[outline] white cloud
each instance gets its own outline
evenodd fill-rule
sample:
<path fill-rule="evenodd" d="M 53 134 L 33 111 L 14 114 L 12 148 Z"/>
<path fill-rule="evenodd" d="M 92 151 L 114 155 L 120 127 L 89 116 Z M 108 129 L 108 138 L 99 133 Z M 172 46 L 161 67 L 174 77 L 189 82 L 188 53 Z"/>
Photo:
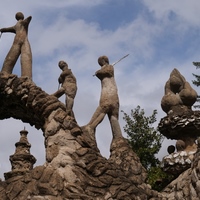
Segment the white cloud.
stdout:
<path fill-rule="evenodd" d="M 196 26 L 199 25 L 200 21 L 200 17 L 199 10 L 200 2 L 197 0 L 190 0 L 192 1 L 184 0 L 175 0 L 177 1 L 170 0 L 166 1 L 152 0 L 144 0 L 143 2 L 145 3 L 151 13 L 152 11 L 153 13 L 157 19 L 161 20 L 166 19 L 170 17 L 174 17 L 171 15 L 177 15 L 175 16 L 182 20 L 183 23 L 188 23 L 184 25 L 192 25 Z"/>

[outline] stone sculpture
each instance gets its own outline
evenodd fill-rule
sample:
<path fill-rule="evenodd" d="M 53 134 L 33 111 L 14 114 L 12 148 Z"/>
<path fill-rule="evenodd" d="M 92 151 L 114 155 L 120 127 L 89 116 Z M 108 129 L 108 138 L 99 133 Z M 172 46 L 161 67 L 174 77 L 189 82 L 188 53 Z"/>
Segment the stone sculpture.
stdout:
<path fill-rule="evenodd" d="M 165 89 L 165 94 L 162 99 L 161 104 L 162 109 L 168 114 L 172 113 L 171 114 L 173 115 L 177 113 L 177 114 L 181 115 L 191 111 L 191 106 L 195 103 L 197 98 L 197 94 L 196 92 L 185 79 L 176 68 L 171 72 L 169 80 L 166 82 Z"/>
<path fill-rule="evenodd" d="M 162 166 L 163 170 L 171 174 L 178 175 L 187 169 L 191 167 L 191 165 L 194 155 L 197 150 L 196 140 L 200 135 L 200 131 L 199 122 L 200 124 L 199 112 L 192 111 L 192 106 L 195 102 L 197 98 L 197 93 L 190 85 L 180 73 L 176 68 L 171 72 L 169 80 L 166 82 L 165 89 L 165 94 L 161 101 L 161 106 L 163 110 L 167 113 L 167 116 L 161 119 L 158 128 L 161 133 L 168 138 L 177 140 L 176 144 L 176 148 L 177 152 L 171 151 L 169 155 L 164 157 L 162 162 Z"/>
<path fill-rule="evenodd" d="M 21 120 L 35 126 L 38 129 L 42 129 L 45 141 L 46 161 L 44 165 L 35 167 L 27 172 L 27 169 L 24 173 L 15 173 L 14 168 L 12 171 L 5 174 L 6 180 L 0 182 L 0 200 L 17 199 L 29 199 L 33 200 L 44 199 L 56 200 L 69 199 L 102 199 L 106 200 L 113 199 L 128 199 L 132 200 L 136 199 L 141 200 L 147 199 L 154 200 L 166 200 L 197 199 L 200 191 L 196 184 L 200 181 L 199 167 L 200 149 L 194 154 L 188 156 L 193 156 L 192 160 L 184 159 L 185 164 L 190 163 L 182 174 L 161 192 L 159 193 L 151 189 L 149 185 L 145 183 L 146 177 L 146 173 L 135 153 L 131 149 L 126 139 L 122 137 L 116 139 L 111 145 L 111 154 L 109 159 L 104 158 L 100 153 L 94 140 L 90 137 L 90 133 L 86 129 L 82 129 L 83 133 L 77 136 L 71 133 L 72 128 L 78 125 L 66 111 L 66 106 L 62 103 L 53 95 L 49 95 L 33 83 L 31 79 L 24 77 L 19 78 L 15 75 L 6 75 L 0 72 L 0 119 L 2 120 L 11 117 Z M 178 165 L 181 166 L 182 159 L 179 159 Z M 184 156 L 181 150 L 180 155 L 184 158 Z M 200 123 L 195 125 L 200 128 Z M 18 146 L 24 143 L 20 142 Z M 168 123 L 164 124 L 168 127 Z"/>
<path fill-rule="evenodd" d="M 94 130 L 98 125 L 104 118 L 107 113 L 110 122 L 113 136 L 113 138 L 122 137 L 122 135 L 120 127 L 118 120 L 119 112 L 119 101 L 117 87 L 114 77 L 114 67 L 111 65 L 109 65 L 109 60 L 107 56 L 102 56 L 98 58 L 98 62 L 101 67 L 101 69 L 97 71 L 96 70 L 95 76 L 97 76 L 101 81 L 101 88 L 102 88 L 100 100 L 99 105 L 92 117 L 88 125 L 90 125 Z"/>
<path fill-rule="evenodd" d="M 28 123 L 43 131 L 45 143 L 46 161 L 44 165 L 35 167 L 27 173 L 10 177 L 8 173 L 5 181 L 0 182 L 0 200 L 17 199 L 29 199 L 33 200 L 44 199 L 54 200 L 73 199 L 80 199 L 95 200 L 102 199 L 106 200 L 111 199 L 135 199 L 142 200 L 158 196 L 158 192 L 151 190 L 149 186 L 145 183 L 146 177 L 146 171 L 142 166 L 137 156 L 132 150 L 128 143 L 127 139 L 120 137 L 113 141 L 110 147 L 111 154 L 109 160 L 102 156 L 93 137 L 91 137 L 91 133 L 87 126 L 81 128 L 82 134 L 77 135 L 73 133 L 73 129 L 79 126 L 66 110 L 66 106 L 54 96 L 46 93 L 34 84 L 29 78 L 21 77 L 19 78 L 15 75 L 6 75 L 0 72 L 0 119 L 6 119 L 10 117 L 16 118 Z M 10 174 L 13 174 L 11 170 Z"/>
<path fill-rule="evenodd" d="M 112 65 L 109 65 L 108 57 L 104 56 L 99 58 L 100 70 L 96 72 L 96 76 L 101 80 L 102 88 L 100 103 L 89 124 L 80 128 L 72 114 L 67 111 L 67 106 L 60 102 L 56 96 L 48 94 L 39 87 L 35 85 L 30 77 L 18 77 L 12 74 L 12 69 L 0 73 L 0 119 L 3 120 L 12 117 L 27 123 L 43 131 L 45 143 L 46 160 L 44 165 L 32 167 L 36 160 L 30 153 L 30 145 L 27 139 L 27 130 L 20 131 L 21 135 L 20 141 L 16 145 L 16 149 L 15 154 L 10 157 L 12 167 L 12 171 L 5 173 L 5 181 L 0 180 L 0 200 L 18 200 L 41 200 L 45 199 L 52 200 L 74 199 L 101 200 L 123 199 L 128 200 L 180 200 L 184 199 L 189 200 L 199 200 L 200 192 L 200 139 L 198 139 L 198 145 L 194 146 L 194 140 L 199 136 L 200 128 L 200 112 L 194 112 L 191 108 L 196 93 L 190 88 L 182 75 L 175 70 L 172 76 L 166 85 L 166 92 L 162 102 L 162 106 L 167 114 L 159 123 L 159 129 L 162 134 L 169 138 L 178 140 L 176 145 L 178 152 L 175 152 L 175 147 L 171 145 L 168 149 L 169 155 L 166 159 L 168 166 L 167 171 L 180 176 L 172 182 L 161 192 L 154 191 L 146 182 L 147 176 L 146 170 L 142 166 L 138 157 L 132 150 L 127 140 L 121 134 L 118 119 L 119 102 L 116 84 L 114 78 L 114 70 Z M 111 124 L 114 139 L 111 144 L 110 149 L 110 157 L 107 159 L 100 154 L 94 135 L 95 129 L 107 113 Z M 64 84 L 64 75 L 59 77 L 59 83 Z M 81 134 L 74 134 L 73 129 L 79 128 Z M 182 106 L 183 112 L 178 112 Z"/>
<path fill-rule="evenodd" d="M 163 135 L 165 135 L 167 138 L 181 140 L 177 142 L 179 143 L 184 142 L 185 145 L 181 145 L 186 147 L 192 146 L 198 135 L 198 129 L 195 123 L 198 123 L 197 117 L 194 116 L 199 114 L 192 110 L 192 106 L 195 102 L 197 98 L 197 93 L 190 85 L 180 73 L 176 68 L 171 72 L 169 80 L 166 82 L 165 89 L 165 94 L 161 101 L 161 106 L 163 110 L 167 113 L 166 117 L 162 119 L 159 125 L 159 129 Z M 192 133 L 188 133 L 190 129 L 194 129 Z"/>
<path fill-rule="evenodd" d="M 59 61 L 58 65 L 62 72 L 59 77 L 58 80 L 59 84 L 61 84 L 61 86 L 53 95 L 57 97 L 58 98 L 62 96 L 64 94 L 66 95 L 66 99 L 65 102 L 66 106 L 66 110 L 73 118 L 74 116 L 74 114 L 72 110 L 74 104 L 74 100 L 77 90 L 77 88 L 76 79 L 71 70 L 71 69 L 68 68 L 68 64 L 64 61 Z"/>
<path fill-rule="evenodd" d="M 12 46 L 5 59 L 3 65 L 1 72 L 6 72 L 4 73 L 12 74 L 13 69 L 21 53 L 21 76 L 26 76 L 30 78 L 32 78 L 32 54 L 30 45 L 28 39 L 28 27 L 32 17 L 30 16 L 25 19 L 23 13 L 19 12 L 17 12 L 15 16 L 15 17 L 18 22 L 14 26 L 6 28 L 1 28 L 0 31 L 1 33 L 8 32 L 14 33 L 16 34 Z"/>
<path fill-rule="evenodd" d="M 30 152 L 31 144 L 28 142 L 27 137 L 28 131 L 24 130 L 20 131 L 20 135 L 21 135 L 19 142 L 18 142 L 14 145 L 16 146 L 16 150 L 14 154 L 10 156 L 10 160 L 12 167 L 12 171 L 5 173 L 4 174 L 6 180 L 11 178 L 14 177 L 23 175 L 29 173 L 33 168 L 34 163 L 35 165 L 36 160 L 34 156 L 30 154 Z"/>

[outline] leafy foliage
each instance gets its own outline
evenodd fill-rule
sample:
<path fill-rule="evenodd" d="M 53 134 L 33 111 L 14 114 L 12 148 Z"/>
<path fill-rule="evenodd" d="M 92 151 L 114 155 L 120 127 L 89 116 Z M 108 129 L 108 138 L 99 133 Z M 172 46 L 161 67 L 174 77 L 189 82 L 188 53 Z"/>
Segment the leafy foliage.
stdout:
<path fill-rule="evenodd" d="M 151 116 L 145 116 L 145 111 L 138 106 L 134 109 L 136 110 L 131 110 L 131 111 L 130 115 L 129 115 L 123 111 L 122 111 L 124 115 L 123 119 L 125 120 L 126 124 L 124 127 L 124 131 L 126 132 L 128 136 L 128 140 L 133 150 L 138 156 L 139 157 L 142 164 L 147 170 L 148 175 L 147 180 L 147 181 L 152 187 L 154 189 L 159 191 L 165 187 L 172 179 L 172 177 L 170 177 L 164 172 L 159 167 L 160 163 L 159 159 L 155 156 L 159 151 L 164 138 L 158 131 L 158 130 L 153 127 L 153 125 L 156 121 L 157 110 L 154 110 Z"/>
<path fill-rule="evenodd" d="M 195 78 L 196 79 L 192 81 L 193 84 L 198 87 L 200 86 L 200 75 L 199 75 L 192 73 L 192 74 Z M 195 63 L 194 61 L 193 63 L 196 67 L 196 69 L 199 69 L 200 67 L 198 62 Z M 200 97 L 198 94 L 197 101 L 198 102 L 200 102 Z M 200 105 L 196 105 L 193 107 L 197 108 L 200 108 Z"/>
<path fill-rule="evenodd" d="M 174 175 L 170 175 L 164 172 L 161 168 L 157 166 L 158 167 L 152 167 L 148 170 L 148 174 L 147 181 L 152 187 L 152 189 L 159 191 L 160 191 L 167 186 L 170 182 L 176 178 Z"/>
<path fill-rule="evenodd" d="M 146 169 L 150 169 L 151 167 L 155 167 L 160 163 L 158 159 L 154 155 L 157 154 L 161 147 L 162 142 L 164 138 L 152 125 L 156 122 L 156 118 L 157 110 L 154 110 L 152 115 L 150 116 L 145 116 L 145 114 L 144 109 L 140 109 L 140 106 L 137 106 L 135 110 L 131 110 L 131 112 L 130 117 L 128 114 L 123 111 L 124 115 L 123 119 L 126 121 L 126 126 L 125 124 L 124 130 L 127 134 L 128 136 L 128 140 L 133 150 L 139 157 L 142 164 Z"/>

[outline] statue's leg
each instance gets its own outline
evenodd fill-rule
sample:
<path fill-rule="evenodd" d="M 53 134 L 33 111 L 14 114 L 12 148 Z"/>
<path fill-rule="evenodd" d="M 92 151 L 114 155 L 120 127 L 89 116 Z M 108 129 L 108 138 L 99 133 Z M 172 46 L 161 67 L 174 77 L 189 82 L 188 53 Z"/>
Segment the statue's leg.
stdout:
<path fill-rule="evenodd" d="M 109 119 L 111 126 L 113 137 L 114 138 L 122 137 L 122 134 L 119 122 L 117 118 L 114 116 L 112 115 L 107 117 L 109 117 Z"/>
<path fill-rule="evenodd" d="M 98 125 L 100 123 L 101 123 L 104 118 L 106 114 L 107 113 L 103 112 L 103 110 L 99 105 L 92 117 L 89 123 L 87 124 L 89 125 L 93 128 L 95 129 Z"/>
<path fill-rule="evenodd" d="M 12 74 L 13 69 L 16 63 L 21 51 L 20 50 L 21 46 L 20 48 L 20 45 L 12 45 L 12 46 L 7 55 L 4 61 L 3 66 L 1 72 L 5 72 L 9 74 Z"/>
<path fill-rule="evenodd" d="M 25 41 L 23 45 L 22 44 L 21 53 L 21 76 L 29 76 L 27 77 L 32 78 L 32 54 L 29 42 L 27 41 L 29 40 Z"/>
<path fill-rule="evenodd" d="M 117 101 L 112 111 L 108 113 L 108 116 L 111 126 L 113 137 L 114 138 L 122 137 L 122 134 L 120 126 L 118 119 L 119 113 L 119 104 Z"/>
<path fill-rule="evenodd" d="M 74 114 L 72 108 L 73 110 L 74 99 L 67 95 L 66 96 L 66 101 L 65 99 L 66 103 L 66 110 L 70 112 L 72 117 L 75 118 Z"/>

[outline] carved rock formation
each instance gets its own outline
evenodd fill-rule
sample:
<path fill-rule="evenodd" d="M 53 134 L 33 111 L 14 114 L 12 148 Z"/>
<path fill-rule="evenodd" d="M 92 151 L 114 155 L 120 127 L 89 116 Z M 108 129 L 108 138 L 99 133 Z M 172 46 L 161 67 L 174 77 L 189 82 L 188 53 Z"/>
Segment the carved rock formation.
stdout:
<path fill-rule="evenodd" d="M 19 78 L 15 75 L 6 75 L 0 72 L 0 115 L 2 120 L 11 117 L 21 120 L 35 126 L 38 129 L 42 129 L 44 134 L 46 153 L 46 163 L 42 166 L 37 166 L 27 173 L 11 177 L 4 181 L 0 182 L 0 200 L 15 199 L 23 200 L 28 199 L 34 200 L 47 199 L 53 200 L 70 199 L 139 199 L 143 200 L 153 197 L 158 197 L 158 193 L 150 189 L 150 186 L 145 183 L 146 177 L 146 172 L 135 153 L 133 152 L 126 139 L 122 137 L 113 140 L 110 148 L 111 154 L 109 159 L 102 157 L 97 147 L 93 130 L 89 126 L 79 127 L 74 118 L 67 114 L 65 105 L 58 100 L 55 96 L 47 94 L 38 87 L 28 78 L 23 77 Z M 82 132 L 78 134 L 72 134 L 71 130 L 77 127 L 81 128 Z"/>
<path fill-rule="evenodd" d="M 162 197 L 157 198 L 153 198 L 150 200 L 179 200 L 183 199 L 188 200 L 198 200 L 200 195 L 200 190 L 199 186 L 200 182 L 200 172 L 199 168 L 200 164 L 200 141 L 198 141 L 198 146 L 197 151 L 194 157 L 191 167 L 179 175 L 179 177 L 170 183 L 162 192 Z"/>
<path fill-rule="evenodd" d="M 191 107 L 193 104 L 195 99 L 196 93 L 188 84 L 183 76 L 176 69 L 171 72 L 170 78 L 166 84 L 165 89 L 165 95 L 162 100 L 161 103 L 163 109 L 167 114 L 167 116 L 161 119 L 158 128 L 161 133 L 168 138 L 177 140 L 176 146 L 177 152 L 175 152 L 175 147 L 171 145 L 167 148 L 170 155 L 164 157 L 162 162 L 162 166 L 163 170 L 169 173 L 178 176 L 175 180 L 170 183 L 162 192 L 159 197 L 153 198 L 150 200 L 178 200 L 182 199 L 189 200 L 198 200 L 200 195 L 200 169 L 200 143 L 199 139 L 196 145 L 196 141 L 199 136 L 200 132 L 200 111 L 192 111 Z M 187 84 L 184 86 L 185 82 Z M 174 88 L 173 86 L 178 86 Z M 172 82 L 171 87 L 170 83 Z"/>
<path fill-rule="evenodd" d="M 171 72 L 169 80 L 166 82 L 165 87 L 165 94 L 162 99 L 161 102 L 161 106 L 163 110 L 164 111 L 169 115 L 186 115 L 191 113 L 191 106 L 195 103 L 197 98 L 197 94 L 196 92 L 185 79 L 176 68 Z"/>
<path fill-rule="evenodd" d="M 6 75 L 0 72 L 0 116 L 2 120 L 11 117 L 27 122 L 39 129 L 43 130 L 45 142 L 46 154 L 46 163 L 42 166 L 37 166 L 24 173 L 15 173 L 9 172 L 14 176 L 8 176 L 5 181 L 0 181 L 0 200 L 9 200 L 13 199 L 20 200 L 43 200 L 47 199 L 51 200 L 76 199 L 105 199 L 109 200 L 114 199 L 140 199 L 163 200 L 198 199 L 200 194 L 199 184 L 200 180 L 199 168 L 200 164 L 200 145 L 198 142 L 198 149 L 193 159 L 191 167 L 182 173 L 160 193 L 152 190 L 149 185 L 145 183 L 146 177 L 146 172 L 135 153 L 133 152 L 128 143 L 123 137 L 113 140 L 110 148 L 111 154 L 109 159 L 102 157 L 97 147 L 93 129 L 88 126 L 79 127 L 74 118 L 68 115 L 65 105 L 55 97 L 46 93 L 34 84 L 31 79 L 23 77 L 19 78 L 15 75 Z M 199 124 L 199 116 L 198 112 L 193 112 L 195 120 L 191 120 L 187 118 L 186 122 L 179 116 L 179 123 L 168 116 L 161 120 L 160 127 L 163 133 L 167 132 L 177 140 L 182 133 L 185 134 L 186 130 L 193 130 L 195 136 L 198 132 Z M 76 127 L 80 128 L 82 132 L 77 134 L 72 131 Z M 166 120 L 171 123 L 162 123 Z M 182 150 L 178 153 L 183 156 Z M 22 142 L 27 141 L 25 137 Z M 171 152 L 175 153 L 173 148 Z"/>
<path fill-rule="evenodd" d="M 200 172 L 199 168 L 200 164 L 200 142 L 199 140 L 197 151 L 194 157 L 191 168 L 190 168 L 181 174 L 180 175 L 180 176 L 169 184 L 162 192 L 163 196 L 165 196 L 167 200 L 173 200 L 171 199 L 177 200 L 181 199 L 192 200 L 198 200 L 200 195 L 200 186 L 199 188 L 200 182 Z"/>
<path fill-rule="evenodd" d="M 186 170 L 190 168 L 195 155 L 196 151 L 187 152 L 185 151 L 178 151 L 180 152 L 171 153 L 171 154 L 164 157 L 161 164 L 161 169 L 162 167 L 163 171 L 167 172 L 168 174 L 172 174 L 176 176 L 180 174 Z"/>
<path fill-rule="evenodd" d="M 195 102 L 197 97 L 197 93 L 193 90 L 189 84 L 176 68 L 171 72 L 169 80 L 166 82 L 165 89 L 165 94 L 162 99 L 161 104 L 162 109 L 167 113 L 166 117 L 162 118 L 158 126 L 159 132 L 168 138 L 177 140 L 176 145 L 177 152 L 173 152 L 163 158 L 162 165 L 163 170 L 171 174 L 178 175 L 184 171 L 191 167 L 191 164 L 197 149 L 196 140 L 200 135 L 200 111 L 194 111 L 190 108 Z"/>

